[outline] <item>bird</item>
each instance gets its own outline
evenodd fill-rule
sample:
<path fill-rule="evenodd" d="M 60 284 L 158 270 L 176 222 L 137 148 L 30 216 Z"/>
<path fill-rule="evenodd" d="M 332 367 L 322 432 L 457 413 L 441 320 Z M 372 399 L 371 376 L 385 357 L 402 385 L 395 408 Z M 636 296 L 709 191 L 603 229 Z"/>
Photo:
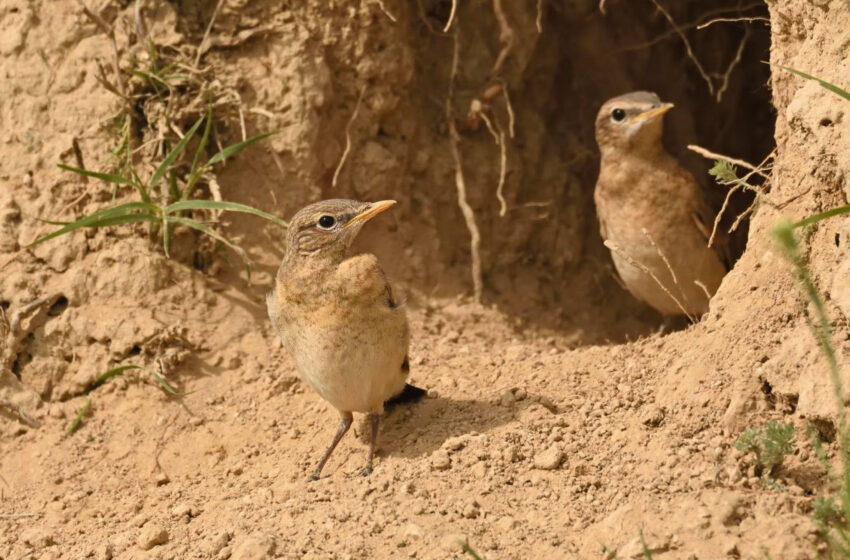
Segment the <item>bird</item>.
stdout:
<path fill-rule="evenodd" d="M 371 432 L 367 462 L 361 474 L 371 475 L 381 416 L 387 406 L 419 400 L 426 391 L 406 382 L 410 369 L 408 354 L 410 331 L 403 302 L 396 298 L 376 255 L 369 253 L 350 255 L 352 243 L 366 222 L 397 204 L 394 200 L 367 202 L 343 199 L 330 199 L 310 204 L 296 213 L 288 224 L 284 256 L 276 276 L 273 290 L 267 295 L 267 306 L 270 319 L 302 379 L 339 412 L 340 420 L 336 433 L 309 479 L 317 480 L 335 448 L 351 426 L 354 412 L 367 414 Z"/>
<path fill-rule="evenodd" d="M 694 177 L 662 147 L 663 117 L 674 105 L 662 101 L 656 93 L 637 91 L 614 97 L 601 106 L 595 121 L 595 134 L 601 157 L 599 175 L 593 191 L 601 235 L 611 254 L 617 272 L 627 290 L 667 318 L 684 315 L 694 320 L 708 312 L 710 298 L 714 295 L 727 271 L 727 264 L 723 250 L 708 246 L 711 231 L 712 215 Z"/>

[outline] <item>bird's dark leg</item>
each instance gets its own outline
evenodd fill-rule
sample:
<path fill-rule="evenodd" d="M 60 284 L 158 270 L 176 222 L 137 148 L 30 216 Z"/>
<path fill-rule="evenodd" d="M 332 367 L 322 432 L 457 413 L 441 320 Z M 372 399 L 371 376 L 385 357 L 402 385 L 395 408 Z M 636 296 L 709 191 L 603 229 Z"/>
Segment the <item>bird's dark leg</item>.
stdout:
<path fill-rule="evenodd" d="M 371 427 L 371 436 L 367 462 L 362 472 L 363 476 L 367 476 L 371 474 L 373 469 L 372 468 L 373 458 L 376 446 L 379 429 L 381 414 L 377 413 L 369 413 L 369 419 Z"/>
<path fill-rule="evenodd" d="M 317 466 L 311 475 L 310 480 L 315 480 L 319 479 L 322 469 L 339 442 L 350 428 L 353 420 L 353 415 L 349 412 L 342 412 L 339 426 L 334 437 Z"/>

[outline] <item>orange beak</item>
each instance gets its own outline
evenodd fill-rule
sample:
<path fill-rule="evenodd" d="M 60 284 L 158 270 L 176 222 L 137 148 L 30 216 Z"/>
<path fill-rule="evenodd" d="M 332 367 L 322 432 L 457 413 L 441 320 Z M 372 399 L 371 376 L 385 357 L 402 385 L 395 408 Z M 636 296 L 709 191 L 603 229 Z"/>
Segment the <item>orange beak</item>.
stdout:
<path fill-rule="evenodd" d="M 629 125 L 635 124 L 640 122 L 660 116 L 667 112 L 675 106 L 671 103 L 663 103 L 662 105 L 639 114 L 629 121 Z"/>
<path fill-rule="evenodd" d="M 396 200 L 384 200 L 382 201 L 374 202 L 369 205 L 366 210 L 355 216 L 347 223 L 343 226 L 343 230 L 347 229 L 359 223 L 364 223 L 372 218 L 388 209 L 396 204 Z"/>

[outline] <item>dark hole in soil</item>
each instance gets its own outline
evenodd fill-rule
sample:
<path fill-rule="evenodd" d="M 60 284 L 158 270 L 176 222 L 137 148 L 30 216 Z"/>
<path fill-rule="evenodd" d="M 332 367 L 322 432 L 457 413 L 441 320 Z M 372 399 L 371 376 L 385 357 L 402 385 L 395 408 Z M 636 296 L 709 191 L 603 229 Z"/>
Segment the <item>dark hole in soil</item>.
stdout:
<path fill-rule="evenodd" d="M 136 345 L 134 345 L 130 350 L 128 354 L 128 356 L 136 356 L 141 354 L 141 350 L 140 346 Z"/>
<path fill-rule="evenodd" d="M 60 315 L 67 309 L 68 305 L 68 301 L 66 297 L 62 295 L 60 295 L 48 310 L 47 315 L 50 317 L 56 317 Z"/>
<path fill-rule="evenodd" d="M 11 304 L 9 301 L 0 301 L 0 309 L 1 309 L 5 311 L 9 309 Z"/>
<path fill-rule="evenodd" d="M 833 421 L 827 418 L 810 418 L 809 421 L 816 431 L 821 440 L 827 443 L 834 443 L 837 431 L 836 427 Z"/>

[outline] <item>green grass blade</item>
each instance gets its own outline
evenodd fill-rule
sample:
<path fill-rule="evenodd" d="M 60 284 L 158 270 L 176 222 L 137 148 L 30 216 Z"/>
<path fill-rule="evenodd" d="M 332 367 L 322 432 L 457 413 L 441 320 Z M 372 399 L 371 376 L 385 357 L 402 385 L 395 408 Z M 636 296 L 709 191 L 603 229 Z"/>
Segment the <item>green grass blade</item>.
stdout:
<path fill-rule="evenodd" d="M 63 164 L 57 164 L 58 167 L 64 170 L 72 172 L 79 175 L 96 178 L 106 182 L 118 185 L 123 184 L 132 185 L 133 181 L 124 177 L 117 175 L 95 172 L 70 166 Z"/>
<path fill-rule="evenodd" d="M 39 238 L 23 248 L 29 248 L 64 234 L 83 228 L 104 227 L 121 223 L 127 223 L 149 221 L 158 213 L 159 209 L 153 205 L 142 202 L 131 202 L 101 210 L 66 225 L 60 229 Z M 145 213 L 137 213 L 136 210 L 143 210 Z"/>
<path fill-rule="evenodd" d="M 203 117 L 197 121 L 177 144 L 168 154 L 164 159 L 153 175 L 149 183 L 149 188 L 152 189 L 157 185 L 164 175 L 192 138 L 203 121 Z"/>
<path fill-rule="evenodd" d="M 83 417 L 89 413 L 91 405 L 91 401 L 87 399 L 86 403 L 77 413 L 69 426 L 67 430 L 67 434 L 73 434 L 79 427 L 82 421 Z"/>
<path fill-rule="evenodd" d="M 838 207 L 821 213 L 813 215 L 801 221 L 794 223 L 792 227 L 795 229 L 807 226 L 832 217 L 850 212 L 850 205 Z"/>
<path fill-rule="evenodd" d="M 89 393 L 104 384 L 109 379 L 123 373 L 128 370 L 137 369 L 141 369 L 140 366 L 134 365 L 124 365 L 108 370 L 99 376 L 91 383 L 87 386 L 84 392 Z"/>
<path fill-rule="evenodd" d="M 639 537 L 642 549 L 643 556 L 647 560 L 653 560 L 653 557 L 646 543 L 645 539 L 643 535 L 642 529 L 639 529 Z"/>
<path fill-rule="evenodd" d="M 234 155 L 249 146 L 273 135 L 278 132 L 270 132 L 249 138 L 241 142 L 226 147 L 217 153 L 209 159 L 203 167 L 207 167 L 225 160 L 225 159 Z"/>
<path fill-rule="evenodd" d="M 476 551 L 471 548 L 467 542 L 461 541 L 463 552 L 471 557 L 475 560 L 483 560 L 476 552 Z"/>
<path fill-rule="evenodd" d="M 847 91 L 833 84 L 814 76 L 795 69 L 793 68 L 781 65 L 775 65 L 781 68 L 796 75 L 805 79 L 817 81 L 822 87 L 836 94 L 849 101 L 850 101 L 850 92 Z"/>
<path fill-rule="evenodd" d="M 185 187 L 178 200 L 187 200 L 191 195 L 197 182 L 201 176 L 206 166 L 199 163 L 206 148 L 211 130 L 213 121 L 212 100 L 208 107 L 206 119 L 206 123 L 200 143 L 195 153 L 193 160 L 189 178 Z"/>
<path fill-rule="evenodd" d="M 219 210 L 248 213 L 265 219 L 283 227 L 287 227 L 287 223 L 279 218 L 275 216 L 252 207 L 238 203 L 223 201 L 201 200 L 187 200 L 170 204 L 163 210 L 167 214 L 171 214 L 187 210 Z"/>

